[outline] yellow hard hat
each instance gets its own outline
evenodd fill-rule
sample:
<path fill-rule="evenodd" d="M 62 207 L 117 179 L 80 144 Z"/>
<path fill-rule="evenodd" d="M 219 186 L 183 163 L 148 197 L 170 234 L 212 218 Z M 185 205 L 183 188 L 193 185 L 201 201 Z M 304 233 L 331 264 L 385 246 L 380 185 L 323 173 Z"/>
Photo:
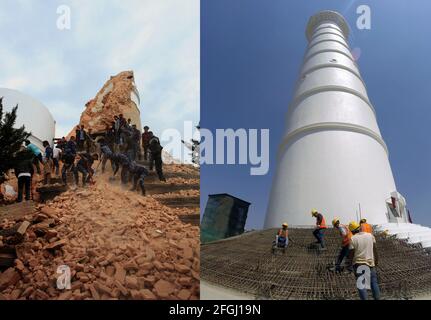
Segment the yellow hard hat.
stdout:
<path fill-rule="evenodd" d="M 339 219 L 340 218 L 334 218 L 332 221 L 332 225 L 335 226 L 335 224 L 340 222 Z"/>
<path fill-rule="evenodd" d="M 363 217 L 360 221 L 360 223 L 365 223 L 368 221 L 364 218 Z"/>
<path fill-rule="evenodd" d="M 354 231 L 360 228 L 360 225 L 355 221 L 353 221 L 349 223 L 349 230 L 353 232 Z"/>
<path fill-rule="evenodd" d="M 315 209 L 312 209 L 311 212 L 312 217 L 313 216 L 319 212 Z"/>
<path fill-rule="evenodd" d="M 288 226 L 288 222 L 287 224 L 286 222 L 282 224 L 282 226 L 287 228 Z"/>

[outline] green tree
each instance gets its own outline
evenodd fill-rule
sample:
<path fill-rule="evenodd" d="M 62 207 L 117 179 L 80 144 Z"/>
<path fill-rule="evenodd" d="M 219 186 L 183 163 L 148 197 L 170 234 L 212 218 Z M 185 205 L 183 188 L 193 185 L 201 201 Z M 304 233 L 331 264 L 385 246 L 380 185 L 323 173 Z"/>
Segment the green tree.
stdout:
<path fill-rule="evenodd" d="M 20 149 L 24 142 L 31 134 L 26 132 L 24 126 L 17 129 L 13 127 L 16 121 L 18 105 L 10 112 L 3 113 L 3 96 L 0 99 L 0 181 L 3 176 L 5 172 L 13 167 L 16 160 L 15 155 Z"/>

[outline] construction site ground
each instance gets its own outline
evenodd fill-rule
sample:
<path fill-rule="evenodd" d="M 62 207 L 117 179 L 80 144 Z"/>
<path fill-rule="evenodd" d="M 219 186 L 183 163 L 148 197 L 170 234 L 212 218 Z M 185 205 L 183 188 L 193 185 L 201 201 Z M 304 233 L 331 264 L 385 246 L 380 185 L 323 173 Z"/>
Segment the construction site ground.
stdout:
<path fill-rule="evenodd" d="M 333 267 L 339 252 L 341 239 L 339 233 L 333 229 L 328 229 L 325 234 L 327 251 L 318 251 L 310 228 L 289 229 L 290 244 L 284 255 L 281 251 L 273 254 L 271 249 L 277 229 L 250 232 L 237 237 L 201 245 L 201 279 L 211 286 L 207 293 L 205 286 L 201 286 L 202 296 L 206 299 L 216 298 L 226 287 L 232 296 L 250 295 L 258 299 L 328 300 L 344 300 L 359 299 L 354 275 L 346 270 L 341 273 L 334 273 Z M 421 248 L 382 234 L 376 234 L 379 262 L 377 269 L 382 299 L 421 299 L 431 296 L 431 256 Z"/>
<path fill-rule="evenodd" d="M 201 278 L 200 286 L 201 300 L 254 300 L 255 296 L 234 290 L 230 288 L 222 287 L 205 281 Z"/>
<path fill-rule="evenodd" d="M 164 165 L 167 182 L 162 184 L 152 172 L 146 181 L 148 195 L 144 197 L 138 192 L 129 191 L 131 184 L 124 188 L 118 180 L 110 181 L 111 172 L 110 167 L 105 174 L 96 173 L 95 184 L 84 188 L 80 185 L 77 189 L 71 188 L 43 204 L 30 202 L 2 207 L 0 211 L 0 299 L 23 299 L 40 300 L 51 299 L 70 300 L 107 299 L 178 299 L 182 300 L 199 299 L 200 248 L 199 231 L 199 170 L 189 165 L 172 165 Z M 58 289 L 57 280 L 61 275 L 57 269 L 63 265 L 69 267 L 71 272 L 71 289 Z"/>

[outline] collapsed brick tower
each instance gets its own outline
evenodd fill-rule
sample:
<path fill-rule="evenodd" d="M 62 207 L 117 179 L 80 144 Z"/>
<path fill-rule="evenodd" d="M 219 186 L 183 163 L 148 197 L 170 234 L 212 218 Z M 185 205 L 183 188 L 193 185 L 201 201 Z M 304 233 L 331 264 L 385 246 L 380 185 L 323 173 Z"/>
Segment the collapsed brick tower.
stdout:
<path fill-rule="evenodd" d="M 139 93 L 136 87 L 133 71 L 124 71 L 115 76 L 111 77 L 97 94 L 95 98 L 86 103 L 86 109 L 82 114 L 80 120 L 80 125 L 84 125 L 87 130 L 90 128 L 93 134 L 104 132 L 106 125 L 111 123 L 115 115 L 123 114 L 126 119 L 131 119 L 132 124 L 136 124 L 138 129 L 142 129 L 139 106 L 140 106 L 140 100 Z"/>

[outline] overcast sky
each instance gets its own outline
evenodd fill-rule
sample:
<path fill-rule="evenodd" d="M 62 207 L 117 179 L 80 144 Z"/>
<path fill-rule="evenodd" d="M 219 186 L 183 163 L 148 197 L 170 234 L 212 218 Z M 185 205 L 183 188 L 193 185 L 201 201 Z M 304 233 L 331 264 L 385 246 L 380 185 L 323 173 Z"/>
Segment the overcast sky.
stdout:
<path fill-rule="evenodd" d="M 196 126 L 199 121 L 199 39 L 200 35 L 199 0 L 90 0 L 0 0 L 0 86 L 21 91 L 37 99 L 48 107 L 57 122 L 57 136 L 65 135 L 78 122 L 86 102 L 93 98 L 110 76 L 125 70 L 133 70 L 141 99 L 142 123 L 150 125 L 157 135 L 167 128 L 176 128 L 183 133 L 183 120 L 192 120 Z M 62 4 L 71 8 L 71 29 L 62 31 L 57 28 L 58 8 Z"/>

